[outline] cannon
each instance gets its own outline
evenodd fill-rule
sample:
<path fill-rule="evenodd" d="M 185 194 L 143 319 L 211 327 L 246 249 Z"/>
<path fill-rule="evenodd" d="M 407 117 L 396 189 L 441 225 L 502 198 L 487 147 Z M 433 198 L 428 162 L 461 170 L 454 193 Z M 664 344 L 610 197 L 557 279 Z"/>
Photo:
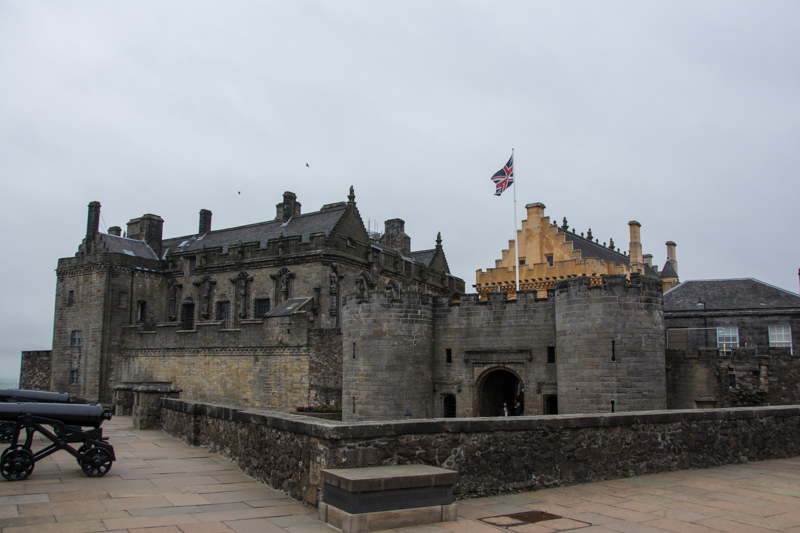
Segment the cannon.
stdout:
<path fill-rule="evenodd" d="M 0 401 L 9 402 L 23 402 L 30 403 L 34 402 L 57 403 L 73 403 L 74 399 L 67 393 L 60 393 L 34 390 L 14 389 L 0 389 Z"/>
<path fill-rule="evenodd" d="M 59 403 L 71 403 L 75 400 L 66 393 L 58 393 L 34 390 L 14 389 L 0 389 L 0 402 L 36 402 Z M 14 429 L 14 422 L 4 421 L 0 423 L 0 442 L 5 443 L 10 442 Z"/>
<path fill-rule="evenodd" d="M 90 477 L 99 477 L 106 474 L 115 458 L 113 448 L 102 435 L 102 422 L 111 419 L 110 411 L 99 405 L 84 405 L 45 403 L 0 403 L 0 420 L 14 425 L 10 433 L 9 446 L 0 457 L 0 474 L 9 481 L 23 480 L 32 473 L 35 463 L 57 451 L 63 449 L 75 457 L 83 472 Z M 37 432 L 52 443 L 47 446 L 34 452 L 32 449 L 33 439 Z M 77 449 L 71 444 L 78 444 Z"/>

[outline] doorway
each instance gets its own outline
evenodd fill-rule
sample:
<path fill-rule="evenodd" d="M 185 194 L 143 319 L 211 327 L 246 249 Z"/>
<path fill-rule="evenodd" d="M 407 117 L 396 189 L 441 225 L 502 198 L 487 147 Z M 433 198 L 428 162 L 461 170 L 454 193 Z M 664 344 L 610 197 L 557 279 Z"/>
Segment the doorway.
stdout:
<path fill-rule="evenodd" d="M 480 416 L 503 416 L 503 403 L 507 404 L 509 409 L 509 415 L 513 414 L 513 410 L 521 384 L 519 378 L 511 371 L 504 369 L 495 369 L 487 374 L 483 379 L 480 388 L 480 395 L 479 400 L 480 404 Z"/>

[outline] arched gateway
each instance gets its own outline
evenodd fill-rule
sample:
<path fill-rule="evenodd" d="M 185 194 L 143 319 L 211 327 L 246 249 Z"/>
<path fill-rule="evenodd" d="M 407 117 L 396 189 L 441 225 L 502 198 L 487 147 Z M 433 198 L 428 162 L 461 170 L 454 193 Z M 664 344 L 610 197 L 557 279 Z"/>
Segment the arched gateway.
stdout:
<path fill-rule="evenodd" d="M 484 373 L 478 380 L 478 416 L 503 416 L 503 403 L 508 405 L 509 415 L 513 414 L 513 409 L 522 384 L 518 376 L 513 372 L 504 368 L 494 368 Z"/>

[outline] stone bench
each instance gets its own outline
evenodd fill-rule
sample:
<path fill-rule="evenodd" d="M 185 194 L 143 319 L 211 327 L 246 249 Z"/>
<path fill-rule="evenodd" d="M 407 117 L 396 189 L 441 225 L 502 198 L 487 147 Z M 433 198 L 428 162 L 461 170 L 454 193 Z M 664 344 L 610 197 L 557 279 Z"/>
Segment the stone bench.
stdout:
<path fill-rule="evenodd" d="M 453 502 L 453 486 L 458 480 L 458 472 L 425 465 L 399 465 L 391 466 L 321 470 L 324 485 L 322 501 L 319 505 L 320 520 L 342 530 L 343 533 L 359 533 L 456 520 L 456 506 Z"/>

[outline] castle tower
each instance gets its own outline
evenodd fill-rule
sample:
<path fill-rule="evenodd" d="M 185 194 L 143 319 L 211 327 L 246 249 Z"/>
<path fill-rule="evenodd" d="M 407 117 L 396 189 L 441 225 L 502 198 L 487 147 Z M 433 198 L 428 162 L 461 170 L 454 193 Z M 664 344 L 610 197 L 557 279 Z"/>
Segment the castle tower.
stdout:
<path fill-rule="evenodd" d="M 560 282 L 556 285 L 556 334 L 558 354 L 557 364 L 559 413 L 568 414 L 666 409 L 666 374 L 664 354 L 664 322 L 661 281 L 657 278 L 633 274 L 629 283 L 624 275 L 602 276 L 602 286 L 591 286 L 588 276 Z"/>
<path fill-rule="evenodd" d="M 342 421 L 385 420 L 404 419 L 409 413 L 412 418 L 432 417 L 433 363 L 433 310 L 432 297 L 408 291 L 398 298 L 377 292 L 365 297 L 354 294 L 347 296 L 342 308 L 343 364 L 342 403 Z"/>

